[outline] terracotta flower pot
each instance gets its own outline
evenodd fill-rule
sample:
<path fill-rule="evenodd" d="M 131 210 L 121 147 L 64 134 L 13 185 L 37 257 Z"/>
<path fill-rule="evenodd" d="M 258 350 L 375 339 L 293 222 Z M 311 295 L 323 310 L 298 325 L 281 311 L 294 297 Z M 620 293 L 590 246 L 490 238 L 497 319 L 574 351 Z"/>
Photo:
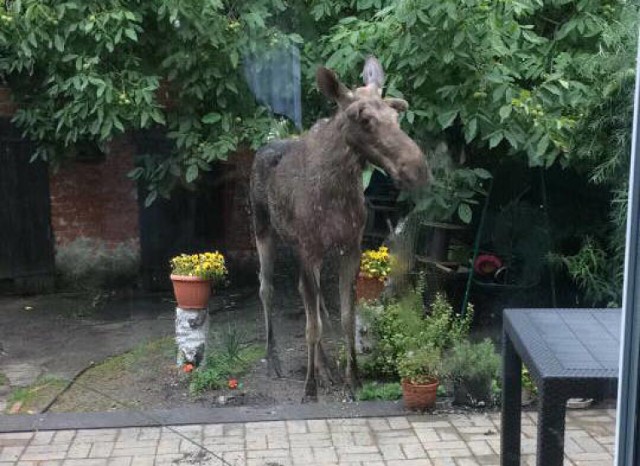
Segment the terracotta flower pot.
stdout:
<path fill-rule="evenodd" d="M 178 305 L 182 309 L 204 309 L 208 307 L 209 299 L 211 295 L 211 280 L 203 279 L 199 277 L 175 275 L 171 274 L 170 277 L 172 281 L 175 295 Z"/>
<path fill-rule="evenodd" d="M 402 387 L 404 404 L 407 409 L 414 410 L 423 410 L 433 408 L 436 402 L 437 390 L 439 384 L 438 380 L 425 384 L 415 384 L 405 380 L 402 381 Z"/>
<path fill-rule="evenodd" d="M 369 278 L 359 274 L 356 281 L 356 300 L 359 302 L 363 300 L 369 301 L 379 299 L 384 289 L 385 283 L 376 278 Z"/>

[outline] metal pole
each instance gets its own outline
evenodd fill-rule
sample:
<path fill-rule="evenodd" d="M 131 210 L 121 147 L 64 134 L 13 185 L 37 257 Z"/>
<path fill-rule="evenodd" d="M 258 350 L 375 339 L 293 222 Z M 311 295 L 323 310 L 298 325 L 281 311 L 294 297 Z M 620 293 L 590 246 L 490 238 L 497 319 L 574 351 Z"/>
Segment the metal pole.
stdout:
<path fill-rule="evenodd" d="M 639 464 L 638 437 L 640 427 L 639 410 L 639 395 L 640 327 L 640 265 L 640 228 L 638 216 L 640 207 L 640 155 L 639 148 L 640 76 L 640 47 L 638 47 L 636 66 L 636 85 L 634 101 L 634 112 L 628 200 L 626 242 L 624 283 L 623 288 L 622 323 L 622 338 L 621 342 L 617 416 L 615 466 L 629 466 Z"/>

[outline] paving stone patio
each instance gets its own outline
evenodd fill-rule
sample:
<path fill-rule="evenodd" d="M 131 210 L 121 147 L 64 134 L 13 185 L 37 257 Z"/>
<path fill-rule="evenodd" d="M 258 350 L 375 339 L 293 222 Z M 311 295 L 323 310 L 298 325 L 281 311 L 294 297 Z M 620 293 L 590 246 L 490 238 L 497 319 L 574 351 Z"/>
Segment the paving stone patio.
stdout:
<path fill-rule="evenodd" d="M 0 433 L 0 466 L 159 466 L 163 465 L 308 466 L 319 465 L 364 466 L 444 466 L 499 465 L 499 414 L 483 414 L 438 416 L 434 415 L 294 421 L 280 421 L 156 427 L 111 429 L 43 431 L 32 433 Z M 568 412 L 565 448 L 565 465 L 578 466 L 586 465 L 603 466 L 613 464 L 615 410 L 596 409 Z M 523 465 L 535 465 L 535 413 L 523 413 Z"/>

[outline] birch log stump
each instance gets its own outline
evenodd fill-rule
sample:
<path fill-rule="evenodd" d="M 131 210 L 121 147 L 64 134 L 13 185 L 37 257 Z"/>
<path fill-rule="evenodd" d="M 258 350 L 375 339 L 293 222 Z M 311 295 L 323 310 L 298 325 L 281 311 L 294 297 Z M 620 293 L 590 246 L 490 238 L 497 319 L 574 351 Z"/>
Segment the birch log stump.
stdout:
<path fill-rule="evenodd" d="M 175 332 L 175 340 L 178 348 L 177 361 L 178 367 L 189 363 L 197 367 L 203 363 L 206 349 L 207 340 L 209 329 L 209 312 L 208 308 L 197 310 L 186 310 L 176 307 Z"/>

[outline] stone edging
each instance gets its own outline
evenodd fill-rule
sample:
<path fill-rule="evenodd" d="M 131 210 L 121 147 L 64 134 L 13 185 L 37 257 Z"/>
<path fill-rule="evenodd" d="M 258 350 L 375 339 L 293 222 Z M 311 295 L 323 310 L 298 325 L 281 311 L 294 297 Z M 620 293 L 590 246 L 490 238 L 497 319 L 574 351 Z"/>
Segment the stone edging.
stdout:
<path fill-rule="evenodd" d="M 34 415 L 0 415 L 0 433 L 46 430 L 148 427 L 170 425 L 237 423 L 266 421 L 344 418 L 358 418 L 407 415 L 401 401 L 395 402 L 369 401 L 365 402 L 321 404 L 287 405 L 262 408 L 240 407 L 202 408 L 181 408 L 162 410 L 101 412 L 97 413 L 50 413 Z"/>

